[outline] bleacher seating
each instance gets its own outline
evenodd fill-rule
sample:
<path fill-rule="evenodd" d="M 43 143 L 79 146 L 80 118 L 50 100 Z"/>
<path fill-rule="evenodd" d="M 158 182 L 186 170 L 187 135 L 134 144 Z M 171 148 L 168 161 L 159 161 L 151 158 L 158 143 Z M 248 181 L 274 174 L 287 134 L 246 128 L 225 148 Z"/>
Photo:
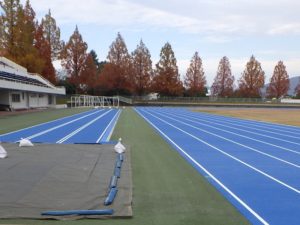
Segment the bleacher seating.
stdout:
<path fill-rule="evenodd" d="M 38 86 L 45 87 L 49 88 L 49 86 L 40 81 L 36 79 L 27 77 L 25 76 L 17 75 L 15 74 L 2 71 L 0 71 L 0 79 L 3 79 L 17 82 L 29 84 Z"/>

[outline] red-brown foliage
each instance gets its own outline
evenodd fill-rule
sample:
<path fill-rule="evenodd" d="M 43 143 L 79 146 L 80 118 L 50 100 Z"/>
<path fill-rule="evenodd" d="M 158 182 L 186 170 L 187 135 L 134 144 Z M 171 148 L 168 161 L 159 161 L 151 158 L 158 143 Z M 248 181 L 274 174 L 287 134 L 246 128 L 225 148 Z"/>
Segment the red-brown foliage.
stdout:
<path fill-rule="evenodd" d="M 201 96 L 205 95 L 205 91 L 206 79 L 204 73 L 202 62 L 202 60 L 198 54 L 198 52 L 195 52 L 195 53 L 191 60 L 189 68 L 187 70 L 186 75 L 184 79 L 184 83 L 187 89 L 188 94 L 191 96 Z"/>
<path fill-rule="evenodd" d="M 214 78 L 214 82 L 211 88 L 211 91 L 213 96 L 226 97 L 230 97 L 233 95 L 234 87 L 234 77 L 231 72 L 231 68 L 229 60 L 225 55 L 220 61 L 216 77 Z"/>
<path fill-rule="evenodd" d="M 286 70 L 286 68 L 282 61 L 279 61 L 277 65 L 275 66 L 274 70 L 273 75 L 270 80 L 270 83 L 267 89 L 267 95 L 270 97 L 276 97 L 277 99 L 287 94 L 287 93 L 289 89 L 289 76 Z"/>
<path fill-rule="evenodd" d="M 250 61 L 247 63 L 246 68 L 242 75 L 242 76 L 239 81 L 239 95 L 242 97 L 246 97 L 251 98 L 260 97 L 260 89 L 264 87 L 265 77 L 264 72 L 261 67 L 261 64 L 256 60 L 254 56 L 251 56 Z"/>

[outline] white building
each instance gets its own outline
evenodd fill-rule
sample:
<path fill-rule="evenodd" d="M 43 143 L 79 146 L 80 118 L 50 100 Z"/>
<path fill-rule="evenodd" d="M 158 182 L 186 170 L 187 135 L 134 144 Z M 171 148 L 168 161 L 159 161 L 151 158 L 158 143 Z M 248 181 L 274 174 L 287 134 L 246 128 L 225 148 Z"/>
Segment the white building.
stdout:
<path fill-rule="evenodd" d="M 56 103 L 56 95 L 66 95 L 65 87 L 57 87 L 41 76 L 37 74 L 32 74 L 27 72 L 27 69 L 3 57 L 0 57 L 0 108 L 7 108 L 12 110 L 21 109 L 38 108 L 51 107 L 55 107 Z"/>

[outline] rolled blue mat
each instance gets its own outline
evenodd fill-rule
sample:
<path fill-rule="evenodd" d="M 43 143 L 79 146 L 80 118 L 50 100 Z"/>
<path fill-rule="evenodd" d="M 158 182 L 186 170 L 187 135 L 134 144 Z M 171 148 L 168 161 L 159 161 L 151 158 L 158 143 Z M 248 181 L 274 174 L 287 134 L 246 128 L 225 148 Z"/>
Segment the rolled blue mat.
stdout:
<path fill-rule="evenodd" d="M 118 154 L 118 159 L 121 161 L 125 160 L 124 159 L 124 155 L 121 153 Z"/>
<path fill-rule="evenodd" d="M 105 206 L 112 204 L 118 191 L 118 189 L 116 188 L 111 188 L 107 197 L 105 200 L 104 205 L 107 205 Z"/>
<path fill-rule="evenodd" d="M 121 172 L 121 168 L 115 167 L 114 172 L 114 176 L 118 177 L 119 178 L 120 178 Z"/>
<path fill-rule="evenodd" d="M 75 210 L 57 211 L 45 211 L 41 213 L 41 215 L 46 216 L 58 216 L 75 215 L 111 215 L 115 212 L 114 211 L 113 209 L 104 209 L 102 210 Z"/>
<path fill-rule="evenodd" d="M 114 188 L 118 185 L 117 184 L 118 177 L 114 175 L 114 176 L 111 177 L 109 188 Z"/>

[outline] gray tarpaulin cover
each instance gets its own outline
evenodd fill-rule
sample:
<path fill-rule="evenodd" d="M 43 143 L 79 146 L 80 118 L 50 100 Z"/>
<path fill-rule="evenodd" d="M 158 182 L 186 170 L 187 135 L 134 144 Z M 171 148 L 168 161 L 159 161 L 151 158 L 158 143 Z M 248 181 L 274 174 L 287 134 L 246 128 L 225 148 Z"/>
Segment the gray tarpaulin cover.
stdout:
<path fill-rule="evenodd" d="M 113 145 L 71 145 L 37 144 L 33 147 L 19 148 L 17 144 L 2 143 L 8 153 L 8 158 L 0 160 L 0 218 L 46 218 L 40 215 L 41 211 L 54 210 L 73 210 L 104 209 L 111 208 L 115 210 L 114 216 L 132 216 L 132 211 L 131 207 L 132 195 L 131 167 L 130 162 L 130 151 L 126 151 L 121 173 L 121 177 L 118 182 L 118 194 L 113 204 L 106 208 L 103 203 L 107 194 L 110 179 L 113 174 L 116 157 Z M 89 216 L 88 217 L 97 218 L 100 216 Z M 70 218 L 83 218 L 78 216 Z"/>

